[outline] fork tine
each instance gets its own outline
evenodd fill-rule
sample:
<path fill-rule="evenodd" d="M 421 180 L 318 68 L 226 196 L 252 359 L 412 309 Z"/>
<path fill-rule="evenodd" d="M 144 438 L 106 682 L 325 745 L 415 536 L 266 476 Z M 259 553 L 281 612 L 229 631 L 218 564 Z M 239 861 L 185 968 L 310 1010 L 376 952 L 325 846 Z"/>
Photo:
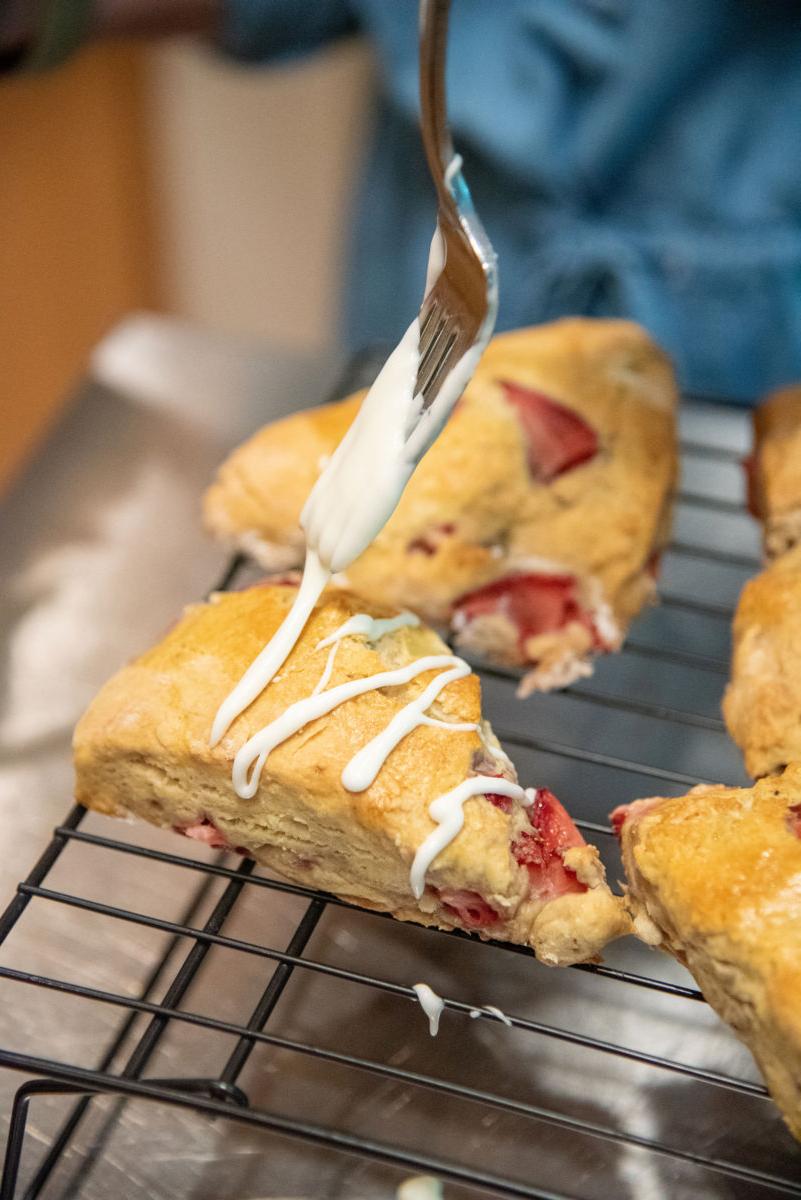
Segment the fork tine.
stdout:
<path fill-rule="evenodd" d="M 443 335 L 447 333 L 449 323 L 445 313 L 441 312 L 434 323 L 433 321 L 429 324 L 428 331 L 425 341 L 421 344 L 419 354 L 418 379 L 424 374 L 428 366 L 430 359 Z"/>
<path fill-rule="evenodd" d="M 437 300 L 436 293 L 426 298 L 420 313 L 420 350 L 426 344 L 428 335 L 435 317 L 440 312 L 440 307 Z"/>
<path fill-rule="evenodd" d="M 434 339 L 442 327 L 445 320 L 445 313 L 435 292 L 426 302 L 421 321 L 418 351 L 421 361 L 429 350 Z"/>
<path fill-rule="evenodd" d="M 452 327 L 433 362 L 427 379 L 423 383 L 422 391 L 425 403 L 429 392 L 438 382 L 446 364 L 450 365 L 450 361 L 453 349 L 457 342 L 458 336 L 457 330 Z"/>

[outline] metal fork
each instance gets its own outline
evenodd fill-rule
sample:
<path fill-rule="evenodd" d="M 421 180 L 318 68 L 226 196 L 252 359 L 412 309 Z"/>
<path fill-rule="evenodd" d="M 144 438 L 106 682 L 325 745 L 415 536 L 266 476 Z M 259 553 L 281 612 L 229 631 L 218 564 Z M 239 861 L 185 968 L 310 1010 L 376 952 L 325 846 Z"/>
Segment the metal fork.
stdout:
<path fill-rule="evenodd" d="M 425 297 L 419 314 L 420 332 L 420 355 L 416 392 L 422 395 L 423 412 L 430 407 L 449 371 L 478 340 L 488 341 L 495 323 L 498 299 L 497 259 L 494 250 L 475 211 L 467 185 L 461 173 L 461 161 L 454 152 L 447 120 L 445 76 L 446 47 L 450 0 L 420 0 L 420 86 L 421 132 L 427 160 L 438 198 L 438 226 L 444 248 L 445 266 Z"/>

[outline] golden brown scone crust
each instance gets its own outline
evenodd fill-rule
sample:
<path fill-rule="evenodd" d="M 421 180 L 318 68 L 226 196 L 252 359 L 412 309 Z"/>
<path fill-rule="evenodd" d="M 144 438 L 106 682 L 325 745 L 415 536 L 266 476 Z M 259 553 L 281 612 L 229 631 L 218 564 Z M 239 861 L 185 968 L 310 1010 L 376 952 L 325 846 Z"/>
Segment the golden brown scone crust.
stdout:
<path fill-rule="evenodd" d="M 649 562 L 667 541 L 676 465 L 674 376 L 664 355 L 638 326 L 629 322 L 569 319 L 493 338 L 459 406 L 414 475 L 393 517 L 374 543 L 347 571 L 349 584 L 380 603 L 410 608 L 434 623 L 446 623 L 458 598 L 495 580 L 528 570 L 563 571 L 579 577 L 588 603 L 607 609 L 607 641 L 614 646 L 630 620 L 655 593 Z M 252 552 L 267 568 L 280 569 L 301 559 L 303 540 L 298 524 L 300 509 L 325 460 L 352 422 L 363 393 L 338 403 L 303 412 L 264 428 L 228 458 L 204 498 L 205 523 L 211 532 Z M 536 390 L 581 415 L 599 433 L 600 450 L 593 460 L 563 473 L 546 486 L 533 478 L 528 467 L 526 438 L 517 414 L 505 398 L 500 379 Z M 480 631 L 478 650 L 505 661 L 524 662 L 514 629 L 502 622 Z M 576 625 L 555 636 L 564 655 L 581 657 L 592 650 L 587 631 Z M 551 646 L 532 648 L 552 662 Z M 545 673 L 536 686 L 549 686 Z"/>
<path fill-rule="evenodd" d="M 573 866 L 580 878 L 593 876 L 591 889 L 577 897 L 562 897 L 545 906 L 530 896 L 527 871 L 516 862 L 509 847 L 519 832 L 530 827 L 520 804 L 507 815 L 481 796 L 466 801 L 464 830 L 434 861 L 428 875 L 429 887 L 418 905 L 410 890 L 409 869 L 416 850 L 435 826 L 428 814 L 429 802 L 470 776 L 475 755 L 495 743 L 491 733 L 451 732 L 428 726 L 417 727 L 393 750 L 372 786 L 360 795 L 345 791 L 340 778 L 343 767 L 435 674 L 430 671 L 406 685 L 357 696 L 309 725 L 271 752 L 254 799 L 238 799 L 231 784 L 232 758 L 245 741 L 293 703 L 313 692 L 329 653 L 316 644 L 357 612 L 388 613 L 341 590 L 329 588 L 277 678 L 233 725 L 214 750 L 208 745 L 215 710 L 280 624 L 294 597 L 295 587 L 271 585 L 213 597 L 209 603 L 192 606 L 160 644 L 123 669 L 107 683 L 79 723 L 75 735 L 76 799 L 85 806 L 113 815 L 134 814 L 157 825 L 185 828 L 207 819 L 234 846 L 291 879 L 411 920 L 448 927 L 458 923 L 439 902 L 436 890 L 476 892 L 502 916 L 502 924 L 492 926 L 491 935 L 531 944 L 546 962 L 561 963 L 596 957 L 604 943 L 628 929 L 621 902 L 608 892 L 594 847 L 584 847 Z M 448 653 L 435 633 L 421 627 L 400 629 L 373 644 L 354 636 L 340 641 L 330 686 L 405 664 L 424 655 Z M 429 711 L 439 719 L 478 723 L 481 717 L 479 680 L 473 674 L 447 686 Z"/>
<path fill-rule="evenodd" d="M 763 523 L 763 535 L 766 554 L 771 558 L 783 553 L 801 539 L 801 384 L 775 391 L 753 411 L 754 441 L 750 486 L 752 508 Z"/>
<path fill-rule="evenodd" d="M 705 785 L 680 798 L 640 802 L 622 826 L 623 858 L 630 886 L 630 898 L 638 918 L 662 931 L 665 947 L 690 969 L 709 1003 L 731 1025 L 754 1054 L 773 1097 L 795 1137 L 801 1138 L 801 839 L 793 807 L 801 805 L 801 766 L 793 766 L 781 775 L 763 779 L 750 790 Z"/>
<path fill-rule="evenodd" d="M 747 770 L 754 778 L 777 772 L 790 762 L 801 762 L 801 545 L 780 557 L 744 586 L 735 612 L 731 679 L 724 696 L 723 711 L 729 733 L 742 750 Z"/>

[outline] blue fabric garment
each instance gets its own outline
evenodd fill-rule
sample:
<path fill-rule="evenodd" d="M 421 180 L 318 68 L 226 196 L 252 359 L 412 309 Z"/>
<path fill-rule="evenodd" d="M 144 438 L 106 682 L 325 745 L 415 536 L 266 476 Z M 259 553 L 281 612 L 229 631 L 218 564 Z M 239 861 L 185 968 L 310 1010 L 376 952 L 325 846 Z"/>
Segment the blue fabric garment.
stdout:
<path fill-rule="evenodd" d="M 569 314 L 630 316 L 642 322 L 673 356 L 686 389 L 748 402 L 768 388 L 801 378 L 801 156 L 796 139 L 801 116 L 801 0 L 453 0 L 449 49 L 449 106 L 455 144 L 464 157 L 466 179 L 499 256 L 501 279 L 499 330 Z M 418 308 L 435 203 L 417 134 L 417 0 L 228 0 L 225 41 L 227 51 L 248 62 L 305 52 L 358 28 L 372 39 L 380 64 L 380 96 L 372 148 L 355 205 L 343 334 L 351 347 L 397 338 Z"/>

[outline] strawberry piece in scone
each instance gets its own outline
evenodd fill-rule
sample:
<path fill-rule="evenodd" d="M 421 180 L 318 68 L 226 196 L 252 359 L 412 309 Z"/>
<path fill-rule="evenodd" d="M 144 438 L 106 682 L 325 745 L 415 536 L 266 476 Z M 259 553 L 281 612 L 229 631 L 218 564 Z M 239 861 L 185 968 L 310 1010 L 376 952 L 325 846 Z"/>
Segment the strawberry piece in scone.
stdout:
<path fill-rule="evenodd" d="M 598 434 L 583 418 L 570 409 L 538 391 L 507 380 L 500 380 L 505 398 L 515 409 L 521 422 L 527 443 L 529 469 L 535 478 L 546 483 L 567 471 L 589 461 L 597 454 L 599 447 Z"/>
<path fill-rule="evenodd" d="M 527 812 L 533 832 L 524 831 L 518 837 L 512 848 L 516 861 L 527 867 L 533 890 L 542 897 L 586 892 L 586 886 L 565 863 L 564 854 L 570 849 L 586 846 L 586 842 L 563 806 L 549 789 L 541 788 L 535 790 L 534 804 Z"/>
<path fill-rule="evenodd" d="M 500 662 L 535 666 L 536 670 L 523 680 L 521 695 L 538 687 L 562 686 L 592 671 L 585 657 L 591 651 L 615 649 L 620 636 L 605 606 L 592 603 L 582 592 L 580 581 L 574 575 L 531 573 L 518 574 L 503 578 L 460 598 L 455 605 L 452 621 L 458 644 Z"/>

